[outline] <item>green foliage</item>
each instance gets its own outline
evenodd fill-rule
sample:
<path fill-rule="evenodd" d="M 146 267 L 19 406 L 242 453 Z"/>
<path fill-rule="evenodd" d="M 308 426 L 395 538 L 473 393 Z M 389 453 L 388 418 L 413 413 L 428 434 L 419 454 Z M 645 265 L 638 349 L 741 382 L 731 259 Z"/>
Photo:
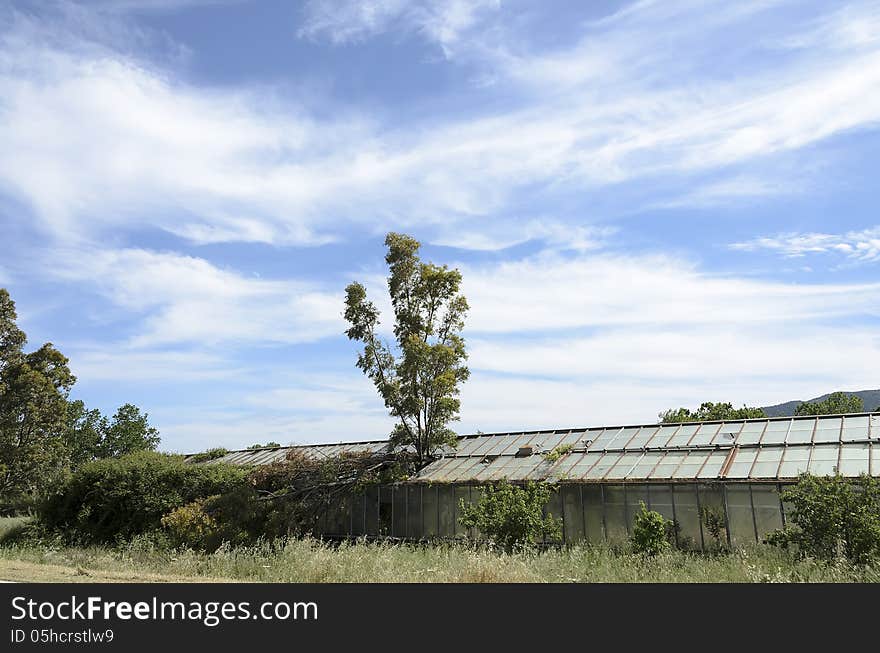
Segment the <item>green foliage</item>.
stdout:
<path fill-rule="evenodd" d="M 854 563 L 865 563 L 880 554 L 880 479 L 863 474 L 857 479 L 849 479 L 839 476 L 820 477 L 803 474 L 795 485 L 785 488 L 781 494 L 782 501 L 792 504 L 791 521 L 795 524 L 767 535 L 766 542 L 786 548 L 794 545 L 800 554 L 823 560 L 831 560 L 842 557 Z"/>
<path fill-rule="evenodd" d="M 247 447 L 248 450 L 267 448 L 280 448 L 281 446 L 279 443 L 270 441 L 265 444 L 265 445 L 258 443 L 253 444 Z"/>
<path fill-rule="evenodd" d="M 411 446 L 420 465 L 430 459 L 442 445 L 456 446 L 457 439 L 447 423 L 458 420 L 460 384 L 469 377 L 464 340 L 461 335 L 468 306 L 466 299 L 459 294 L 461 275 L 458 270 L 423 262 L 418 257 L 419 242 L 408 235 L 389 233 L 386 238 L 387 254 L 385 259 L 390 271 L 388 285 L 394 316 L 395 348 L 378 337 L 379 313 L 374 304 L 367 299 L 364 286 L 354 281 L 346 289 L 344 318 L 352 326 L 345 332 L 349 338 L 363 343 L 364 349 L 359 355 L 357 365 L 373 382 L 390 413 L 399 420 L 390 437 L 392 447 Z"/>
<path fill-rule="evenodd" d="M 202 498 L 175 509 L 162 517 L 161 522 L 173 545 L 211 552 L 217 550 L 224 542 L 234 547 L 251 545 L 264 535 L 271 535 L 263 532 L 267 514 L 267 507 L 264 502 L 260 502 L 254 489 L 248 486 L 240 486 L 227 493 Z"/>
<path fill-rule="evenodd" d="M 97 543 L 127 540 L 136 535 L 160 529 L 162 517 L 177 508 L 201 498 L 233 491 L 246 484 L 247 468 L 221 464 L 203 466 L 184 464 L 182 457 L 152 452 L 138 452 L 117 458 L 110 458 L 87 463 L 64 483 L 39 507 L 38 516 L 44 526 L 65 536 L 72 541 L 84 543 Z"/>
<path fill-rule="evenodd" d="M 842 392 L 835 392 L 828 396 L 825 400 L 817 402 L 803 403 L 799 404 L 795 412 L 795 416 L 824 415 L 853 413 L 864 412 L 864 405 L 863 401 L 860 397 Z"/>
<path fill-rule="evenodd" d="M 189 457 L 188 461 L 191 463 L 199 463 L 214 460 L 223 457 L 230 452 L 226 449 L 221 447 L 209 449 L 203 452 L 197 453 Z"/>
<path fill-rule="evenodd" d="M 557 461 L 564 455 L 570 453 L 573 449 L 573 444 L 564 444 L 553 448 L 553 449 L 543 454 L 543 458 L 547 461 L 552 463 Z"/>
<path fill-rule="evenodd" d="M 685 408 L 670 409 L 658 415 L 663 423 L 733 420 L 768 417 L 761 408 L 744 406 L 740 408 L 734 408 L 730 402 L 723 403 L 703 402 L 695 412 Z"/>
<path fill-rule="evenodd" d="M 75 380 L 68 367 L 68 360 L 49 342 L 30 354 L 23 351 L 26 335 L 17 327 L 15 306 L 6 289 L 0 288 L 0 504 L 10 504 L 38 496 L 46 487 L 58 481 L 66 470 L 66 450 L 61 434 L 65 425 L 67 395 Z"/>
<path fill-rule="evenodd" d="M 635 552 L 651 556 L 655 556 L 671 548 L 671 536 L 673 532 L 673 522 L 665 518 L 659 512 L 647 510 L 644 502 L 640 502 L 640 512 L 635 515 L 633 526 L 633 532 L 631 538 L 632 547 Z"/>
<path fill-rule="evenodd" d="M 561 538 L 561 519 L 555 518 L 550 514 L 544 515 L 542 511 L 556 489 L 553 485 L 545 483 L 528 482 L 522 487 L 512 484 L 505 479 L 496 484 L 485 486 L 479 500 L 473 505 L 460 501 L 460 523 L 466 528 L 476 528 L 494 544 L 509 552 L 527 547 L 537 539 L 544 538 L 553 540 Z"/>
<path fill-rule="evenodd" d="M 160 440 L 158 430 L 149 425 L 147 414 L 141 414 L 138 406 L 128 403 L 119 408 L 111 420 L 104 416 L 96 409 L 87 409 L 82 401 L 78 400 L 67 403 L 67 425 L 63 435 L 71 467 L 74 471 L 87 462 L 97 459 L 120 456 L 138 451 L 151 451 L 156 449 Z"/>

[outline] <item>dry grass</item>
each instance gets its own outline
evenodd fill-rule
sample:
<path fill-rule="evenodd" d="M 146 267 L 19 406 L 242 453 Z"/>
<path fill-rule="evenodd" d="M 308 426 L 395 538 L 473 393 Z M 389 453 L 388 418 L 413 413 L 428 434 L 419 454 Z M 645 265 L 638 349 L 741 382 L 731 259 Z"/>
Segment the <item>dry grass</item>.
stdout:
<path fill-rule="evenodd" d="M 248 581 L 265 582 L 451 582 L 466 583 L 515 582 L 880 582 L 880 566 L 854 567 L 844 563 L 828 565 L 809 560 L 799 560 L 781 551 L 763 545 L 725 555 L 707 556 L 674 551 L 652 559 L 604 547 L 579 546 L 551 551 L 508 554 L 460 544 L 443 544 L 428 546 L 357 541 L 334 546 L 309 538 L 236 549 L 221 549 L 214 554 L 164 550 L 141 540 L 122 547 L 78 547 L 7 543 L 0 546 L 0 578 L 22 580 L 162 582 Z M 8 527 L 0 521 L 0 541 Z"/>

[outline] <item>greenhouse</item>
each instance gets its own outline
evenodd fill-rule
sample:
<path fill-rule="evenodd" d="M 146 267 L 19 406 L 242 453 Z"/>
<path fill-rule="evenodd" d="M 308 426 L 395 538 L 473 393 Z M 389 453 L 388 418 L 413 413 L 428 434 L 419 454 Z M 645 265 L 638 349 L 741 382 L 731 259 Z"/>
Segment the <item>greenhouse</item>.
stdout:
<path fill-rule="evenodd" d="M 759 541 L 769 532 L 786 525 L 786 506 L 780 501 L 779 490 L 802 473 L 856 477 L 863 473 L 880 477 L 880 413 L 831 416 L 757 419 L 717 422 L 640 425 L 468 435 L 460 436 L 457 447 L 445 450 L 413 478 L 391 485 L 372 486 L 324 516 L 318 529 L 327 537 L 373 536 L 412 539 L 480 537 L 458 524 L 459 501 L 474 502 L 484 485 L 504 479 L 514 482 L 543 481 L 558 483 L 558 489 L 545 511 L 562 519 L 562 539 L 565 543 L 618 541 L 627 537 L 641 502 L 675 521 L 679 546 L 704 550 L 718 544 L 742 545 Z M 238 464 L 265 464 L 284 460 L 291 448 L 315 457 L 329 457 L 344 453 L 388 454 L 387 440 L 235 451 L 217 460 Z"/>

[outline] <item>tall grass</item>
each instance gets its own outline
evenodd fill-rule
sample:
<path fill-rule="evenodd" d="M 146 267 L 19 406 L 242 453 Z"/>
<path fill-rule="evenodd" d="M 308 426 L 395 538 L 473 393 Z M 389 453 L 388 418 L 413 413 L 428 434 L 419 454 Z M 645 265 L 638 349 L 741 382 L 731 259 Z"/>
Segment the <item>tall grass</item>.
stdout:
<path fill-rule="evenodd" d="M 759 546 L 715 556 L 672 551 L 650 558 L 606 546 L 583 546 L 508 554 L 462 543 L 427 545 L 358 541 L 332 544 L 309 538 L 267 542 L 252 547 L 222 548 L 213 554 L 163 548 L 144 537 L 119 547 L 77 547 L 12 537 L 25 521 L 1 520 L 0 525 L 0 559 L 74 567 L 89 570 L 107 570 L 263 582 L 462 582 L 466 583 L 511 582 L 880 582 L 880 565 L 854 566 L 841 562 L 830 564 L 800 559 L 784 551 L 766 546 Z"/>

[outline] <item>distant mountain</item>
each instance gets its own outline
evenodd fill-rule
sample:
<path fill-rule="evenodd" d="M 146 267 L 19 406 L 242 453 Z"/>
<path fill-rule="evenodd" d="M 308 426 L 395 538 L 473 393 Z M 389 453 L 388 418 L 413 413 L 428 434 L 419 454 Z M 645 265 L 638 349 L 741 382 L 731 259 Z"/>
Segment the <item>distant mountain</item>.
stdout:
<path fill-rule="evenodd" d="M 805 402 L 796 400 L 762 408 L 769 417 L 776 417 L 794 415 L 798 405 Z M 859 396 L 863 400 L 865 411 L 871 411 L 880 406 L 880 389 L 874 390 L 866 390 L 854 392 L 848 392 L 845 394 Z M 815 402 L 822 401 L 828 398 L 831 393 L 812 399 L 806 400 L 806 402 Z"/>

